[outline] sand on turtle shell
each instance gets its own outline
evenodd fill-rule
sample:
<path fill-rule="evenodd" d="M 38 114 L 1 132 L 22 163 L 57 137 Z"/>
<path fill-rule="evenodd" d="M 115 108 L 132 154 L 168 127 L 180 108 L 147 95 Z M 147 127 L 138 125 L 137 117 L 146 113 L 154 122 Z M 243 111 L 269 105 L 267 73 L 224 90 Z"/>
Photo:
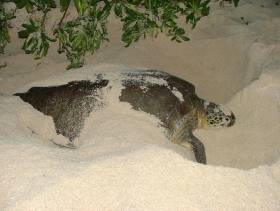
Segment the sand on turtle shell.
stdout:
<path fill-rule="evenodd" d="M 114 19 L 111 23 L 111 43 L 107 44 L 94 55 L 87 57 L 88 68 L 110 70 L 128 68 L 148 68 L 164 70 L 181 77 L 195 84 L 198 95 L 209 100 L 226 103 L 235 113 L 237 117 L 236 125 L 232 128 L 216 130 L 199 130 L 194 133 L 205 143 L 209 164 L 206 166 L 195 163 L 192 153 L 169 143 L 154 117 L 132 111 L 128 105 L 119 108 L 113 106 L 87 119 L 85 127 L 80 137 L 82 144 L 79 149 L 73 150 L 58 147 L 48 140 L 57 137 L 52 120 L 11 94 L 17 91 L 23 91 L 34 85 L 53 85 L 62 84 L 70 80 L 77 80 L 92 77 L 90 71 L 77 70 L 65 72 L 64 68 L 67 63 L 63 55 L 57 55 L 54 48 L 45 60 L 35 61 L 20 50 L 20 42 L 14 33 L 6 54 L 0 56 L 0 64 L 5 61 L 9 66 L 0 69 L 0 206 L 0 210 L 280 210 L 280 163 L 279 158 L 280 138 L 280 61 L 280 23 L 279 8 L 275 7 L 273 0 L 266 1 L 262 0 L 253 1 L 243 0 L 237 9 L 227 6 L 223 8 L 214 7 L 210 16 L 202 20 L 196 29 L 190 32 L 191 42 L 180 44 L 170 42 L 168 38 L 161 36 L 154 40 L 142 40 L 125 49 L 119 41 L 120 27 Z M 59 14 L 55 10 L 48 19 L 55 22 Z M 27 18 L 25 14 L 17 14 L 23 22 Z M 250 23 L 245 25 L 239 17 L 243 17 Z M 15 29 L 20 27 L 20 21 L 13 23 Z"/>

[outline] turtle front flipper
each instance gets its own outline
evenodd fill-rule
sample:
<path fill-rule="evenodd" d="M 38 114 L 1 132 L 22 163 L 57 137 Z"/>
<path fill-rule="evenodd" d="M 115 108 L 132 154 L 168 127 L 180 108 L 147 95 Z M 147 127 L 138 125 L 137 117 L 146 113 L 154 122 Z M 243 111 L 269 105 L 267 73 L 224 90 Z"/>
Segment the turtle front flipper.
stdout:
<path fill-rule="evenodd" d="M 194 110 L 187 114 L 182 118 L 178 121 L 175 121 L 175 123 L 172 128 L 170 136 L 170 140 L 174 143 L 182 146 L 185 148 L 190 149 L 190 147 L 193 151 L 196 159 L 198 163 L 206 164 L 206 155 L 204 146 L 202 142 L 197 138 L 193 135 L 192 131 L 197 127 L 198 121 L 196 115 L 196 111 Z"/>
<path fill-rule="evenodd" d="M 205 164 L 207 163 L 206 159 L 206 155 L 204 145 L 200 140 L 193 135 L 191 131 L 186 131 L 178 137 L 177 138 L 175 141 L 173 138 L 172 142 L 177 144 L 185 148 L 190 149 L 190 147 L 193 151 L 197 162 L 200 163 Z"/>
<path fill-rule="evenodd" d="M 181 145 L 184 146 L 184 143 L 188 143 L 191 144 L 196 160 L 200 163 L 205 164 L 207 163 L 206 158 L 205 148 L 203 143 L 190 132 L 186 138 L 181 142 Z"/>

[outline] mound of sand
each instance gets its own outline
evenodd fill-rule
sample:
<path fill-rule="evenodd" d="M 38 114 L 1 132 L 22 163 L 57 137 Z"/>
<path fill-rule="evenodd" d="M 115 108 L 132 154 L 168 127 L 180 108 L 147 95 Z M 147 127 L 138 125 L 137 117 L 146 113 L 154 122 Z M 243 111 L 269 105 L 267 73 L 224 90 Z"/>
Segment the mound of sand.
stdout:
<path fill-rule="evenodd" d="M 88 118 L 80 138 L 82 144 L 80 148 L 75 150 L 60 148 L 52 144 L 49 140 L 57 137 L 51 118 L 43 115 L 16 97 L 2 96 L 0 110 L 1 114 L 0 123 L 2 125 L 0 135 L 2 153 L 0 159 L 2 168 L 1 181 L 1 203 L 7 210 L 23 210 L 32 208 L 32 210 L 53 210 L 83 209 L 88 210 L 103 209 L 130 210 L 156 209 L 165 210 L 176 209 L 206 210 L 210 207 L 217 210 L 224 209 L 240 210 L 245 209 L 259 210 L 263 209 L 276 210 L 280 208 L 279 198 L 280 194 L 280 161 L 270 166 L 265 166 L 247 171 L 222 167 L 205 166 L 189 161 L 194 159 L 191 153 L 170 144 L 163 134 L 162 130 L 158 128 L 156 119 L 143 113 L 134 111 L 128 106 L 117 107 L 113 106 Z M 229 104 L 240 118 L 235 127 L 231 129 L 218 131 L 198 131 L 197 135 L 205 141 L 209 163 L 246 168 L 263 164 L 269 164 L 279 158 L 279 150 L 276 146 L 280 130 L 279 125 L 279 91 L 280 71 L 262 74 L 261 78 L 254 82 L 236 95 Z M 30 86 L 58 84 L 73 79 L 90 79 L 96 71 L 124 68 L 110 65 L 101 65 L 96 67 L 88 67 L 42 81 L 38 81 L 22 88 L 26 90 Z M 263 114 L 262 118 L 258 118 L 259 112 Z M 263 98 L 263 102 L 258 102 L 259 98 Z"/>
<path fill-rule="evenodd" d="M 243 0 L 239 8 L 213 8 L 212 14 L 203 20 L 191 34 L 192 41 L 184 44 L 174 44 L 162 35 L 157 40 L 143 40 L 126 49 L 119 41 L 120 30 L 117 23 L 112 21 L 112 32 L 111 43 L 87 59 L 88 66 L 82 69 L 65 72 L 64 68 L 66 64 L 63 56 L 52 53 L 44 60 L 38 63 L 18 49 L 21 42 L 13 37 L 14 42 L 8 46 L 8 53 L 0 57 L 0 62 L 7 62 L 8 66 L 0 71 L 0 167 L 0 209 L 7 210 L 237 210 L 280 210 L 280 144 L 279 140 L 280 132 L 280 44 L 280 21 L 279 8 L 274 6 L 274 1 L 249 1 Z M 192 153 L 169 143 L 156 123 L 156 118 L 131 110 L 129 106 L 120 108 L 112 107 L 96 114 L 95 118 L 89 117 L 80 138 L 81 148 L 74 150 L 58 147 L 48 140 L 61 137 L 56 136 L 52 119 L 37 111 L 11 94 L 17 91 L 24 91 L 33 86 L 40 85 L 44 86 L 62 84 L 68 81 L 90 78 L 95 71 L 124 69 L 124 68 L 144 67 L 164 70 L 190 81 L 196 85 L 198 95 L 214 102 L 225 102 L 235 113 L 237 117 L 236 125 L 232 128 L 217 130 L 199 130 L 194 133 L 205 143 L 209 166 L 205 166 L 195 163 Z M 243 23 L 241 17 L 248 21 L 248 25 Z M 58 17 L 55 12 L 50 19 Z M 15 22 L 15 29 L 21 24 Z M 124 65 L 108 65 L 115 63 Z"/>

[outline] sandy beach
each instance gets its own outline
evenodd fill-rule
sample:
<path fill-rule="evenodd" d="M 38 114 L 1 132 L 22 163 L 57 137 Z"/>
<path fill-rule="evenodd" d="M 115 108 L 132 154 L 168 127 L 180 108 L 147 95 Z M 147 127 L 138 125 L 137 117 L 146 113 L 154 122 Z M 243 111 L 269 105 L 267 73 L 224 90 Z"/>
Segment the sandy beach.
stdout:
<path fill-rule="evenodd" d="M 0 69 L 0 210 L 276 210 L 280 210 L 280 41 L 280 6 L 275 6 L 276 0 L 241 0 L 238 8 L 225 4 L 224 8 L 219 7 L 217 3 L 211 3 L 211 14 L 200 21 L 196 28 L 187 32 L 191 41 L 183 43 L 172 42 L 167 36 L 160 35 L 155 39 L 148 38 L 140 41 L 127 48 L 120 42 L 121 29 L 118 21 L 111 16 L 109 26 L 110 41 L 94 54 L 86 57 L 86 63 L 83 68 L 66 71 L 67 62 L 65 56 L 56 53 L 56 46 L 52 47 L 48 56 L 41 60 L 35 60 L 21 50 L 22 40 L 18 40 L 16 32 L 20 29 L 22 22 L 29 19 L 23 11 L 17 13 L 18 20 L 12 22 L 11 36 L 12 42 L 7 46 L 6 53 L 0 56 L 0 64 L 6 63 L 7 67 Z M 34 86 L 47 86 L 64 84 L 72 80 L 92 79 L 94 74 L 99 72 L 143 69 L 147 68 L 162 70 L 187 80 L 195 85 L 197 95 L 210 101 L 224 104 L 236 114 L 236 123 L 233 127 L 216 129 L 197 130 L 193 133 L 204 143 L 208 161 L 207 165 L 198 164 L 194 158 L 193 153 L 169 142 L 159 126 L 156 118 L 134 110 L 128 105 L 119 106 L 115 104 L 88 117 L 79 139 L 80 147 L 76 149 L 61 148 L 53 144 L 50 139 L 64 139 L 56 134 L 52 117 L 44 115 L 12 94 L 25 91 Z M 56 22 L 59 12 L 54 10 L 48 18 L 49 26 Z"/>

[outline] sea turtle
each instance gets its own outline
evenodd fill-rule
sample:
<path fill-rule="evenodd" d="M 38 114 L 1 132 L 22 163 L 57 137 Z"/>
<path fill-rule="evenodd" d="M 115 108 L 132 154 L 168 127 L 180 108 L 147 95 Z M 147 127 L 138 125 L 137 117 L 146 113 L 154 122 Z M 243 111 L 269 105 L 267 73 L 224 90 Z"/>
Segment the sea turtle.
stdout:
<path fill-rule="evenodd" d="M 46 87 L 33 87 L 24 93 L 16 93 L 22 100 L 29 103 L 36 109 L 47 115 L 52 116 L 54 121 L 57 133 L 67 137 L 70 141 L 64 146 L 75 147 L 75 139 L 79 136 L 84 124 L 84 120 L 88 117 L 90 113 L 103 108 L 110 103 L 105 95 L 114 89 L 119 89 L 119 94 L 116 98 L 119 103 L 129 103 L 133 109 L 148 113 L 157 117 L 161 125 L 166 128 L 168 138 L 173 142 L 187 148 L 192 147 L 196 160 L 200 163 L 206 164 L 206 157 L 203 143 L 194 136 L 192 132 L 195 128 L 218 127 L 228 127 L 234 124 L 235 118 L 232 112 L 226 112 L 223 107 L 214 103 L 199 98 L 196 94 L 194 85 L 182 79 L 164 72 L 156 70 L 132 70 L 118 73 L 114 79 L 110 78 L 109 74 L 103 73 L 96 74 L 96 77 L 92 80 L 88 80 L 72 81 L 66 84 L 62 85 Z"/>

